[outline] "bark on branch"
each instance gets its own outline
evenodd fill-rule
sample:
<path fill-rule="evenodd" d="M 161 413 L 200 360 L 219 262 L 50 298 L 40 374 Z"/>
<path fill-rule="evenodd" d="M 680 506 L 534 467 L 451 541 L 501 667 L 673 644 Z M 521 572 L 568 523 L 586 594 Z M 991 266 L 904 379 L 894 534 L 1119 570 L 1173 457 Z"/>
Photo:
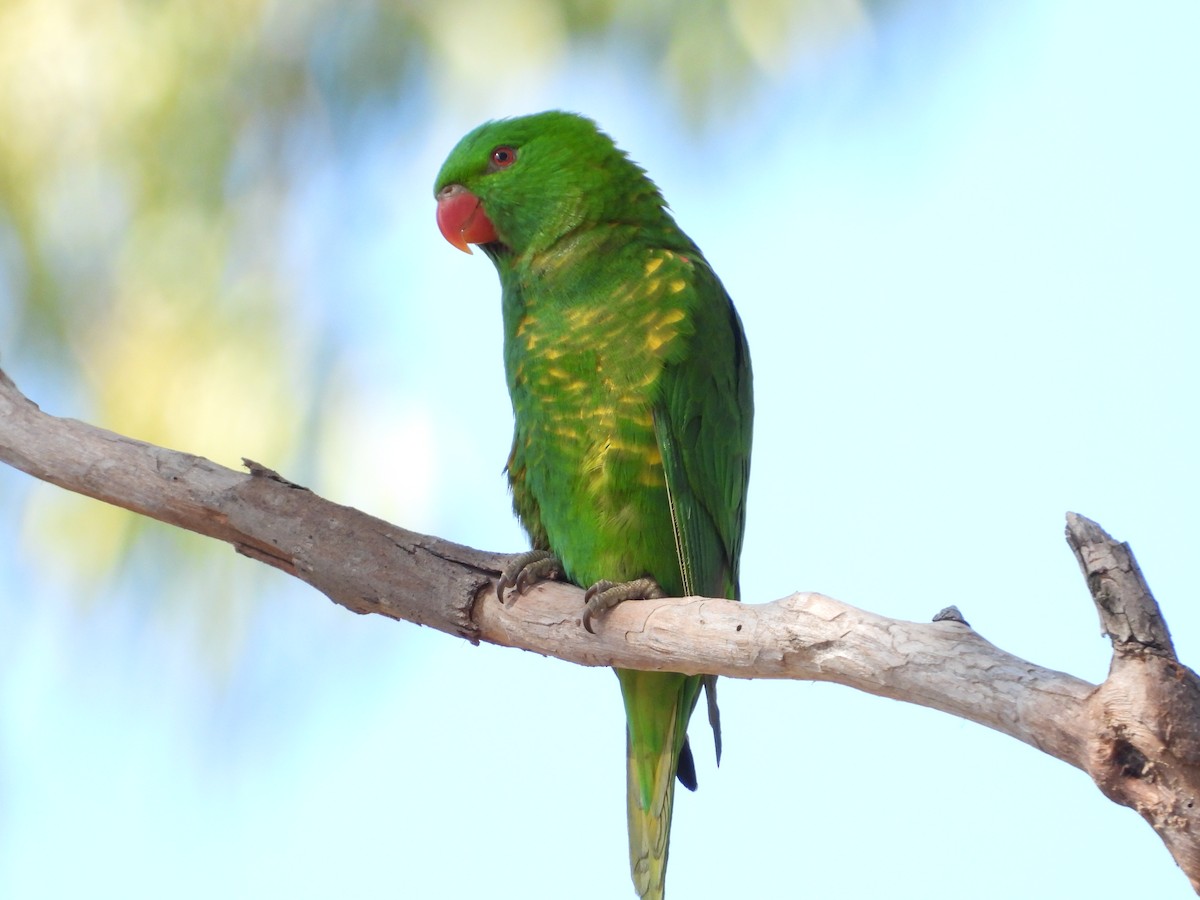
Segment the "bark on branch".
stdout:
<path fill-rule="evenodd" d="M 53 484 L 231 544 L 240 552 L 296 576 L 355 613 L 376 613 L 429 626 L 461 638 L 517 647 L 584 665 L 716 674 L 736 678 L 778 678 L 827 681 L 948 712 L 1008 734 L 1087 772 L 1109 799 L 1137 810 L 1155 830 L 1200 892 L 1200 679 L 1176 659 L 1169 631 L 1127 545 L 1117 543 L 1090 520 L 1068 513 L 1067 538 L 1079 561 L 1114 650 L 1110 674 L 1101 686 L 1021 660 L 984 640 L 952 608 L 925 624 L 885 618 L 815 593 L 800 593 L 763 605 L 697 597 L 625 603 L 602 617 L 593 636 L 580 628 L 581 590 L 565 584 L 538 584 L 515 602 L 501 603 L 494 593 L 495 579 L 509 555 L 486 552 L 410 531 L 329 501 L 248 460 L 249 474 L 40 411 L 0 370 L 0 460 Z"/>

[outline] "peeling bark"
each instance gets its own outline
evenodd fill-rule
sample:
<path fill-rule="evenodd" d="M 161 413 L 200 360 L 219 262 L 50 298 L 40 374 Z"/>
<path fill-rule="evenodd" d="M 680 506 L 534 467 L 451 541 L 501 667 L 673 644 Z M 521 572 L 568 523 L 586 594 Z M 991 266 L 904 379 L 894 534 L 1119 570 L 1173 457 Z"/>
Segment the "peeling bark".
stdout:
<path fill-rule="evenodd" d="M 1107 797 L 1138 812 L 1156 830 L 1196 890 L 1200 893 L 1200 833 L 1197 829 L 1197 807 L 1200 800 L 1200 682 L 1193 671 L 1178 661 L 1166 622 L 1147 585 L 1128 544 L 1116 542 L 1095 523 L 1071 512 L 1068 516 L 1067 540 L 1078 560 L 1101 619 L 1102 628 L 1113 644 L 1113 657 L 1108 676 L 1087 701 L 1090 739 L 1083 767 Z"/>

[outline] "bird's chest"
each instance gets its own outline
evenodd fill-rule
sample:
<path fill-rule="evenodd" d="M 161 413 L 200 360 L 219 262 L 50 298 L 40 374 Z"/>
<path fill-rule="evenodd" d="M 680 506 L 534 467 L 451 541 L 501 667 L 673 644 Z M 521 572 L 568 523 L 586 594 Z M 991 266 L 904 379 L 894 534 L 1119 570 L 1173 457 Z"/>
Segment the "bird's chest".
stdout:
<path fill-rule="evenodd" d="M 523 444 L 529 466 L 543 469 L 542 478 L 573 497 L 582 492 L 595 497 L 621 490 L 628 479 L 661 481 L 661 464 L 654 429 L 653 407 L 663 362 L 647 345 L 637 326 L 606 309 L 528 310 L 514 326 L 506 356 L 509 386 L 516 419 L 516 439 Z"/>
<path fill-rule="evenodd" d="M 514 441 L 508 469 L 516 508 L 530 534 L 543 535 L 546 545 L 560 558 L 570 579 L 585 586 L 601 578 L 627 580 L 649 573 L 668 578 L 675 566 L 660 574 L 654 564 L 675 557 L 664 471 L 655 429 L 654 409 L 661 364 L 648 355 L 639 356 L 621 350 L 623 343 L 616 328 L 605 341 L 602 327 L 547 333 L 529 325 L 516 336 L 521 350 L 512 356 L 509 377 L 515 417 Z"/>
<path fill-rule="evenodd" d="M 663 302 L 647 303 L 643 285 L 616 289 L 583 302 L 536 302 L 523 296 L 505 297 L 505 365 L 515 417 L 514 441 L 508 469 L 516 509 L 527 529 L 559 555 L 572 579 L 585 584 L 599 578 L 629 579 L 651 571 L 659 578 L 670 578 L 675 570 L 657 571 L 658 562 L 676 559 L 669 500 L 654 418 L 662 403 L 662 378 L 678 336 L 683 313 Z"/>

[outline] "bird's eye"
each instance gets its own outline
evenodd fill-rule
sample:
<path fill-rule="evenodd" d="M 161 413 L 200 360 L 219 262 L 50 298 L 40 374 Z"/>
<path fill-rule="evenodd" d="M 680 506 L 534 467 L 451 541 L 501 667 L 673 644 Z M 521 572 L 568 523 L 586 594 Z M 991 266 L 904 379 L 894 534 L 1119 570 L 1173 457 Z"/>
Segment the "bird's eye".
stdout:
<path fill-rule="evenodd" d="M 517 160 L 517 153 L 515 148 L 510 146 L 504 145 L 494 149 L 491 154 L 489 168 L 493 171 L 511 166 Z"/>

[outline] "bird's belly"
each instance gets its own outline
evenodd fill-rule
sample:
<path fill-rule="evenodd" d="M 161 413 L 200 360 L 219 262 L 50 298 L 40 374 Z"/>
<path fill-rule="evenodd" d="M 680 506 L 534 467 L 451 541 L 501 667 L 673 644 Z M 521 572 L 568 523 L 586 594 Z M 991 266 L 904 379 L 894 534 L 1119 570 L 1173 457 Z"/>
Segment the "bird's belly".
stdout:
<path fill-rule="evenodd" d="M 545 465 L 530 465 L 526 478 L 541 511 L 542 523 L 550 549 L 560 558 L 570 580 L 585 587 L 601 579 L 624 581 L 651 575 L 669 594 L 682 588 L 670 507 L 662 464 L 652 424 L 647 414 L 644 428 L 627 422 L 610 429 L 581 429 L 574 440 L 564 441 L 562 434 L 540 435 L 534 431 L 529 434 L 528 461 L 545 460 Z M 573 459 L 553 459 L 565 453 Z"/>

